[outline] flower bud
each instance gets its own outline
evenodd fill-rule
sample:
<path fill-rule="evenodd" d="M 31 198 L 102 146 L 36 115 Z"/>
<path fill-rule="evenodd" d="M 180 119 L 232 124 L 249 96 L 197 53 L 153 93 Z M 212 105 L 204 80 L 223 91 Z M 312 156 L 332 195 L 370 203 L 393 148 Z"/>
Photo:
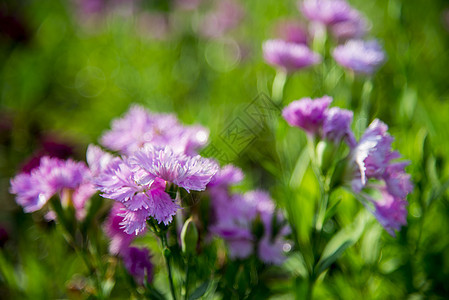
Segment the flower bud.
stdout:
<path fill-rule="evenodd" d="M 182 252 L 185 254 L 192 254 L 195 252 L 198 240 L 198 232 L 195 224 L 191 218 L 189 218 L 185 222 L 181 231 L 181 240 Z"/>

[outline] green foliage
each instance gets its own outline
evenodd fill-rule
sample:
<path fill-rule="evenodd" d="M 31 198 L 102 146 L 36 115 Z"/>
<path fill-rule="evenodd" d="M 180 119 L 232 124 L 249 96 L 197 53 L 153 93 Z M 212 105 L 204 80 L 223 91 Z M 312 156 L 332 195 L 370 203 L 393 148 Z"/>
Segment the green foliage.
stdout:
<path fill-rule="evenodd" d="M 148 246 L 153 252 L 154 280 L 146 289 L 137 286 L 116 257 L 107 256 L 107 240 L 100 230 L 110 204 L 98 196 L 91 202 L 84 222 L 77 227 L 74 220 L 60 219 L 64 229 L 45 219 L 42 213 L 24 214 L 8 192 L 10 179 L 20 168 L 23 161 L 42 148 L 41 139 L 48 136 L 73 145 L 75 159 L 84 160 L 87 144 L 96 142 L 112 119 L 124 113 L 132 103 L 140 103 L 154 111 L 175 113 L 187 124 L 199 123 L 211 129 L 211 141 L 221 142 L 220 134 L 260 94 L 270 95 L 275 71 L 262 60 L 261 45 L 263 40 L 272 37 L 272 27 L 279 18 L 301 18 L 293 1 L 246 0 L 241 2 L 247 12 L 243 23 L 222 39 L 207 39 L 196 35 L 197 12 L 174 10 L 173 1 L 145 1 L 145 10 L 130 17 L 111 15 L 92 22 L 77 11 L 74 1 L 22 0 L 5 2 L 5 6 L 23 20 L 28 31 L 27 42 L 18 42 L 2 36 L 0 43 L 0 224 L 8 233 L 8 239 L 0 247 L 0 293 L 2 299 L 82 299 L 110 295 L 119 298 L 167 299 L 170 294 L 163 254 L 154 234 L 138 238 L 134 244 Z M 289 127 L 280 116 L 260 130 L 255 141 L 237 154 L 225 144 L 220 143 L 220 150 L 245 171 L 246 177 L 240 189 L 259 187 L 269 190 L 278 207 L 285 210 L 292 228 L 291 238 L 297 246 L 282 266 L 268 268 L 255 258 L 247 261 L 226 261 L 225 244 L 216 240 L 206 242 L 206 229 L 200 226 L 183 238 L 200 241 L 195 249 L 183 249 L 191 254 L 190 260 L 175 259 L 183 253 L 176 241 L 178 222 L 170 230 L 167 250 L 172 260 L 175 286 L 187 286 L 190 299 L 245 299 L 272 298 L 289 299 L 307 290 L 307 276 L 315 275 L 315 299 L 390 299 L 417 298 L 443 299 L 449 296 L 449 131 L 446 126 L 449 115 L 448 58 L 449 33 L 442 15 L 448 4 L 444 1 L 369 1 L 355 0 L 350 2 L 372 21 L 372 34 L 383 43 L 389 59 L 372 80 L 369 120 L 379 118 L 388 124 L 395 139 L 394 147 L 413 163 L 406 169 L 412 174 L 415 190 L 409 197 L 407 226 L 394 238 L 388 235 L 350 194 L 338 189 L 331 194 L 321 233 L 312 228 L 314 204 L 321 195 L 304 135 L 297 129 Z M 302 97 L 333 96 L 335 105 L 354 109 L 363 95 L 363 81 L 351 78 L 327 56 L 327 69 L 322 73 L 319 67 L 295 74 L 287 79 L 282 106 Z M 144 13 L 170 13 L 170 34 L 160 40 L 149 35 L 150 28 L 139 29 L 139 16 Z M 94 244 L 99 253 L 93 253 L 92 263 L 107 280 L 98 288 L 89 276 L 89 268 L 71 245 L 67 244 L 67 234 L 84 247 Z M 208 227 L 207 199 L 189 208 L 195 216 L 204 217 L 203 226 Z M 321 163 L 340 171 L 338 162 L 329 160 L 333 153 L 322 145 Z M 190 273 L 190 282 L 183 282 L 186 267 Z M 60 204 L 57 208 L 60 215 L 66 214 Z M 313 244 L 319 233 L 321 243 Z"/>

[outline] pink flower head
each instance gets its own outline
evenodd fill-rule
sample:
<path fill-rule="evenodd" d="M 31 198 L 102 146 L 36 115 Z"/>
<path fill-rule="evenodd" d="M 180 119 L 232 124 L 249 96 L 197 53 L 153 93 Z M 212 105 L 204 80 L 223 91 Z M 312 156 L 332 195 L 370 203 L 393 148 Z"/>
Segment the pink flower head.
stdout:
<path fill-rule="evenodd" d="M 152 282 L 153 270 L 153 266 L 150 260 L 151 257 L 148 249 L 145 248 L 129 247 L 126 252 L 122 254 L 123 261 L 125 266 L 127 270 L 135 279 L 138 284 L 143 285 L 146 277 L 148 282 Z"/>
<path fill-rule="evenodd" d="M 238 2 L 230 0 L 220 0 L 217 4 L 213 11 L 210 12 L 205 15 L 200 25 L 199 32 L 203 36 L 211 38 L 217 38 L 222 36 L 231 30 L 239 25 L 244 16 L 245 12 L 242 6 Z"/>
<path fill-rule="evenodd" d="M 91 172 L 92 176 L 97 176 L 103 172 L 108 166 L 111 162 L 112 164 L 116 158 L 112 155 L 104 151 L 99 147 L 94 145 L 89 145 L 86 152 L 86 159 Z"/>
<path fill-rule="evenodd" d="M 261 191 L 252 191 L 242 195 L 237 194 L 230 195 L 225 199 L 221 198 L 217 199 L 212 193 L 212 207 L 216 216 L 216 219 L 210 229 L 211 232 L 221 237 L 227 242 L 229 249 L 231 258 L 246 258 L 252 254 L 257 241 L 258 255 L 263 262 L 268 263 L 280 264 L 285 259 L 283 255 L 283 248 L 285 235 L 289 232 L 286 227 L 280 230 L 277 235 L 273 237 L 272 221 L 275 210 L 274 204 L 268 193 Z M 252 231 L 255 220 L 260 220 L 263 228 L 263 235 L 259 241 Z M 280 223 L 284 217 L 279 213 L 275 219 Z"/>
<path fill-rule="evenodd" d="M 401 226 L 406 224 L 406 218 L 407 212 L 406 207 L 407 203 L 406 198 L 408 194 L 412 192 L 413 186 L 410 179 L 410 175 L 406 173 L 404 169 L 408 164 L 408 162 L 392 162 L 400 157 L 399 153 L 392 150 L 391 146 L 393 139 L 387 132 L 388 126 L 376 118 L 370 125 L 365 132 L 356 146 L 352 148 L 349 158 L 349 162 L 346 176 L 351 183 L 352 190 L 370 202 L 375 207 L 372 209 L 362 202 L 370 210 L 385 229 L 393 236 L 395 235 L 394 230 L 399 230 Z M 379 191 L 381 195 L 380 199 L 375 199 L 362 191 L 366 187 L 373 188 Z M 383 183 L 376 183 L 370 182 L 367 180 L 376 181 L 383 181 Z"/>
<path fill-rule="evenodd" d="M 204 158 L 200 156 L 187 156 L 183 154 L 174 153 L 171 148 L 154 148 L 149 146 L 135 152 L 130 159 L 130 164 L 136 168 L 140 173 L 139 181 L 143 183 L 148 183 L 158 178 L 165 181 L 170 182 L 188 191 L 192 190 L 199 191 L 205 190 L 206 186 L 218 170 L 217 164 L 212 160 Z"/>
<path fill-rule="evenodd" d="M 86 180 L 89 176 L 89 170 L 85 164 L 81 162 L 76 162 L 72 160 L 63 160 L 56 158 L 51 158 L 46 156 L 41 158 L 40 165 L 29 174 L 21 173 L 11 180 L 11 187 L 10 192 L 16 195 L 16 202 L 23 207 L 25 212 L 33 212 L 42 208 L 53 195 L 60 192 L 64 189 L 68 189 L 73 191 L 80 187 Z"/>
<path fill-rule="evenodd" d="M 353 39 L 359 39 L 364 37 L 367 33 L 369 29 L 368 23 L 366 19 L 356 10 L 352 10 L 349 15 L 349 19 L 341 22 L 336 23 L 330 26 L 330 30 L 333 36 L 340 42 L 342 42 Z"/>
<path fill-rule="evenodd" d="M 105 222 L 105 226 L 104 228 L 106 235 L 110 238 L 109 251 L 110 253 L 115 255 L 125 253 L 129 247 L 129 246 L 135 237 L 135 235 L 128 234 L 124 231 L 121 224 L 124 219 L 123 214 L 127 211 L 124 205 L 118 202 L 115 202 L 110 212 L 108 217 Z"/>
<path fill-rule="evenodd" d="M 285 42 L 308 45 L 308 34 L 307 30 L 304 25 L 296 21 L 292 20 L 285 20 L 278 23 L 275 28 L 276 34 L 279 38 L 286 41 Z"/>
<path fill-rule="evenodd" d="M 326 117 L 323 124 L 323 137 L 335 143 L 339 143 L 344 138 L 350 146 L 355 146 L 356 143 L 354 135 L 351 129 L 351 125 L 353 118 L 353 112 L 348 110 L 337 108 L 339 107 L 334 107 L 327 110 Z"/>
<path fill-rule="evenodd" d="M 337 23 L 349 20 L 351 16 L 353 9 L 345 0 L 305 0 L 300 2 L 299 3 L 299 8 L 306 18 L 310 20 L 328 26 Z"/>
<path fill-rule="evenodd" d="M 141 106 L 133 105 L 123 118 L 114 120 L 112 124 L 112 129 L 104 134 L 101 139 L 101 143 L 108 148 L 126 155 L 130 155 L 135 151 L 142 148 L 146 145 L 159 146 L 170 146 L 177 152 L 190 154 L 207 143 L 209 132 L 204 128 L 200 126 L 192 126 L 188 127 L 182 126 L 174 115 L 170 114 L 152 114 Z"/>
<path fill-rule="evenodd" d="M 127 209 L 123 214 L 124 218 L 122 225 L 127 233 L 133 233 L 138 234 L 145 229 L 146 221 L 149 217 L 154 217 L 159 223 L 162 222 L 166 225 L 172 221 L 172 218 L 180 207 L 177 203 L 175 203 L 165 191 L 165 181 L 158 178 L 145 182 L 139 181 L 139 174 L 134 171 L 134 167 L 130 165 L 129 160 L 125 158 L 118 164 L 110 164 L 103 174 L 96 179 L 97 188 L 102 192 L 101 196 L 121 202 Z"/>
<path fill-rule="evenodd" d="M 405 198 L 407 195 L 413 191 L 413 186 L 411 182 L 410 175 L 406 173 L 404 169 L 409 163 L 408 161 L 402 162 L 392 163 L 387 166 L 383 175 L 383 180 L 385 181 L 388 192 L 395 197 L 401 198 Z"/>
<path fill-rule="evenodd" d="M 361 186 L 365 185 L 368 178 L 373 178 L 380 179 L 384 173 L 391 159 L 398 158 L 398 153 L 391 150 L 391 145 L 394 139 L 387 133 L 388 126 L 376 118 L 370 125 L 362 136 L 359 142 L 353 150 L 352 155 L 353 159 L 358 166 L 360 173 Z"/>
<path fill-rule="evenodd" d="M 282 114 L 284 118 L 291 126 L 295 126 L 301 128 L 311 135 L 317 134 L 319 130 L 322 126 L 325 120 L 328 107 L 332 101 L 332 97 L 324 96 L 322 98 L 318 98 L 313 100 L 310 98 L 304 98 L 300 100 L 295 101 L 291 103 L 284 109 Z"/>
<path fill-rule="evenodd" d="M 372 212 L 381 225 L 385 228 L 389 234 L 395 237 L 395 230 L 400 230 L 402 226 L 406 225 L 407 223 L 406 219 L 407 215 L 407 211 L 406 207 L 408 203 L 407 201 L 401 198 L 392 195 L 384 188 L 380 188 L 381 196 L 380 200 L 375 200 L 371 197 L 367 197 L 370 202 L 374 205 L 374 210 Z"/>
<path fill-rule="evenodd" d="M 306 45 L 289 42 L 278 39 L 276 40 L 268 40 L 264 42 L 262 46 L 264 58 L 267 63 L 271 65 L 279 68 L 286 72 L 293 72 L 321 62 L 321 56 L 318 54 L 310 50 Z"/>
<path fill-rule="evenodd" d="M 211 187 L 211 188 L 216 187 L 223 186 L 227 188 L 229 185 L 236 184 L 242 181 L 244 177 L 242 170 L 232 165 L 226 165 L 217 172 L 213 177 L 208 186 L 208 188 Z"/>
<path fill-rule="evenodd" d="M 382 48 L 377 41 L 373 40 L 369 41 L 357 40 L 349 40 L 343 45 L 337 46 L 334 50 L 332 54 L 338 64 L 359 74 L 364 74 L 371 75 L 385 62 L 385 54 Z"/>

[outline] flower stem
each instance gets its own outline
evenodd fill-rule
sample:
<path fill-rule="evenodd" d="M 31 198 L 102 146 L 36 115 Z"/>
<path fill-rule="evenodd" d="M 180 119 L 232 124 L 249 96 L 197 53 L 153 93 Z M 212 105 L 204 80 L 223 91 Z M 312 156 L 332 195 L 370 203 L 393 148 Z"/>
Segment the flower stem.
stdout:
<path fill-rule="evenodd" d="M 362 89 L 361 100 L 360 119 L 359 128 L 360 132 L 362 132 L 366 129 L 368 121 L 370 104 L 369 106 L 369 104 L 371 92 L 373 88 L 372 80 L 370 79 L 369 79 L 364 82 Z"/>
<path fill-rule="evenodd" d="M 185 284 L 184 291 L 184 299 L 187 300 L 188 298 L 188 290 L 190 267 L 190 254 L 189 256 L 186 263 L 186 272 L 185 270 L 186 276 L 185 281 L 184 286 Z"/>
<path fill-rule="evenodd" d="M 309 278 L 308 282 L 306 295 L 305 299 L 308 300 L 312 300 L 313 298 L 313 288 L 314 290 L 315 280 L 313 278 Z"/>
<path fill-rule="evenodd" d="M 273 82 L 272 91 L 272 98 L 274 102 L 278 104 L 282 104 L 283 98 L 284 89 L 287 79 L 287 73 L 282 70 L 277 71 L 277 72 Z"/>
<path fill-rule="evenodd" d="M 173 299 L 174 300 L 176 300 L 176 295 L 173 280 L 170 262 L 170 249 L 169 251 L 166 235 L 165 231 L 160 234 L 160 237 L 163 249 L 163 255 L 165 259 L 166 263 L 170 288 Z"/>

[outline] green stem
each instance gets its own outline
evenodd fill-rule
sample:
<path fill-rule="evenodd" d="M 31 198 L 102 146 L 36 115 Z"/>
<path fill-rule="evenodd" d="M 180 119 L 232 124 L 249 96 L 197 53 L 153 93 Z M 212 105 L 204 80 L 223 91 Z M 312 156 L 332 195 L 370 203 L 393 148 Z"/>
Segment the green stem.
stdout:
<path fill-rule="evenodd" d="M 174 300 L 176 300 L 176 295 L 173 280 L 170 262 L 170 257 L 167 240 L 165 231 L 160 234 L 160 237 L 163 249 L 163 255 L 165 259 L 167 268 L 168 276 L 170 287 L 171 292 L 173 299 Z"/>
<path fill-rule="evenodd" d="M 282 104 L 283 98 L 284 89 L 287 79 L 287 73 L 282 70 L 277 71 L 277 72 L 273 82 L 272 91 L 272 98 L 274 102 L 278 104 Z"/>
<path fill-rule="evenodd" d="M 189 282 L 190 268 L 190 254 L 187 260 L 186 266 L 186 270 L 185 286 L 184 291 L 184 299 L 187 300 L 188 298 L 188 286 Z"/>
<path fill-rule="evenodd" d="M 313 278 L 309 278 L 308 284 L 307 286 L 307 290 L 305 299 L 308 300 L 312 300 L 313 298 L 313 291 L 315 283 L 315 280 Z"/>
<path fill-rule="evenodd" d="M 373 85 L 371 79 L 369 79 L 364 82 L 362 89 L 361 100 L 361 104 L 359 124 L 359 131 L 362 132 L 366 129 L 368 121 L 370 105 L 370 97 L 373 87 Z"/>
<path fill-rule="evenodd" d="M 98 274 L 97 269 L 91 262 L 91 258 L 93 261 L 93 255 L 89 253 L 87 244 L 80 247 L 77 243 L 74 228 L 71 228 L 71 225 L 67 219 L 71 217 L 72 219 L 76 216 L 67 216 L 66 213 L 68 209 L 64 210 L 59 200 L 53 197 L 50 201 L 51 209 L 55 212 L 60 225 L 65 233 L 66 239 L 68 243 L 74 250 L 77 255 L 81 257 L 90 274 L 90 275 L 94 275 L 94 279 L 98 294 L 98 298 L 103 299 L 103 294 L 101 284 L 101 279 Z M 82 240 L 84 241 L 84 237 Z M 74 213 L 74 211 L 71 212 Z"/>
<path fill-rule="evenodd" d="M 320 204 L 319 205 L 318 218 L 316 226 L 317 231 L 321 232 L 323 228 L 324 224 L 324 221 L 327 208 L 330 194 L 329 193 L 328 188 L 324 187 L 323 193 L 321 196 Z"/>

